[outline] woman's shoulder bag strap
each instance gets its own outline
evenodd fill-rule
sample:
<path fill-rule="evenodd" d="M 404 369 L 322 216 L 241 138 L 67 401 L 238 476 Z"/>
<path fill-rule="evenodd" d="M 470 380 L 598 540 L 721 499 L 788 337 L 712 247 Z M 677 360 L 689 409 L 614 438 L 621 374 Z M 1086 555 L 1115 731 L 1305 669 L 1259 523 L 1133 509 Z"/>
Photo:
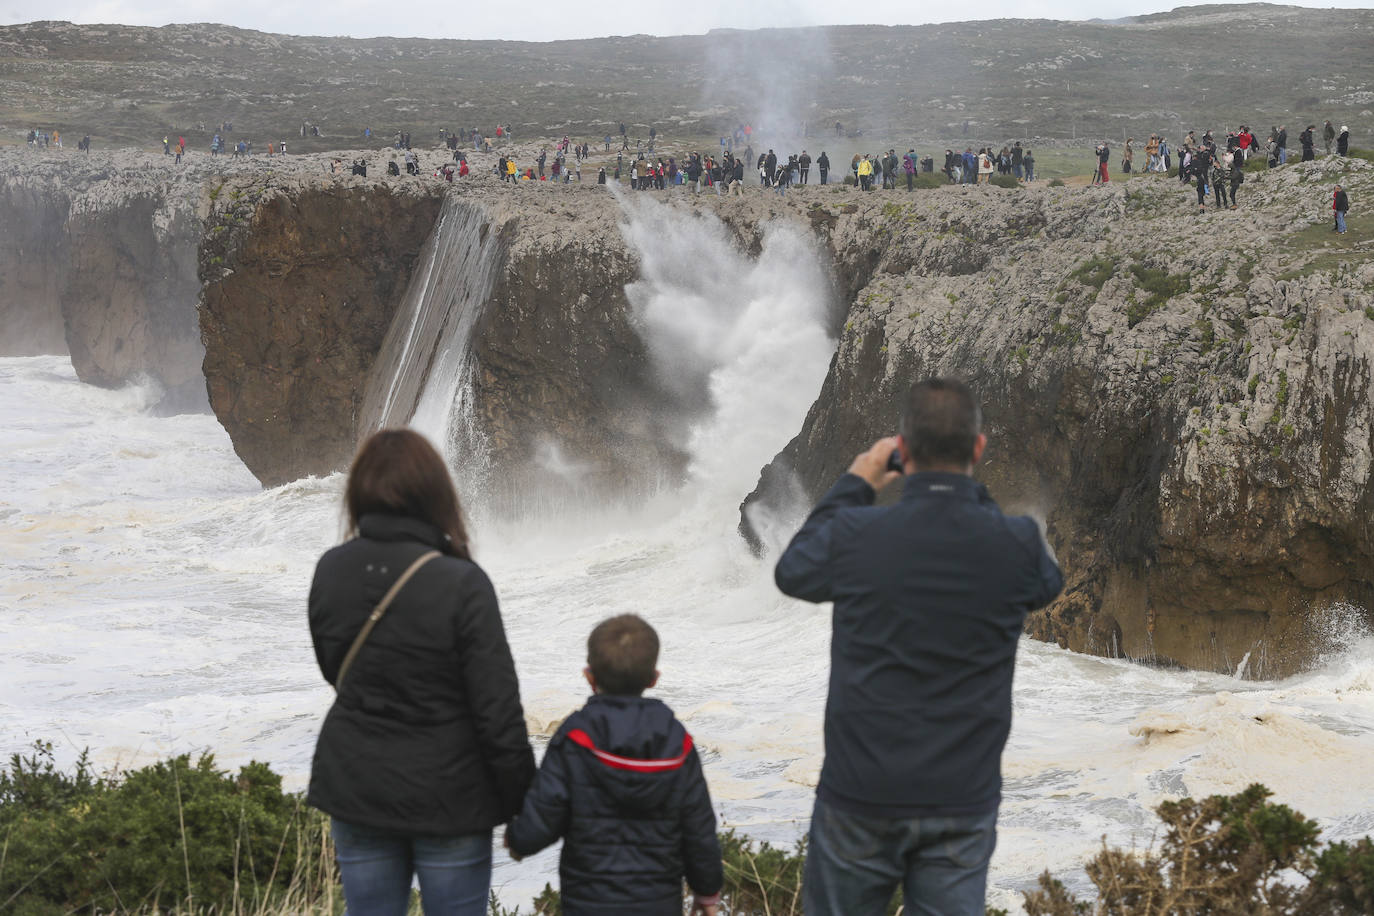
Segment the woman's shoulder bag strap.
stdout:
<path fill-rule="evenodd" d="M 420 568 L 431 560 L 441 555 L 439 551 L 431 550 L 418 557 L 397 579 L 372 611 L 351 645 L 341 665 L 334 684 L 336 693 L 341 689 L 344 679 L 356 656 L 379 620 L 384 615 L 398 593 Z"/>

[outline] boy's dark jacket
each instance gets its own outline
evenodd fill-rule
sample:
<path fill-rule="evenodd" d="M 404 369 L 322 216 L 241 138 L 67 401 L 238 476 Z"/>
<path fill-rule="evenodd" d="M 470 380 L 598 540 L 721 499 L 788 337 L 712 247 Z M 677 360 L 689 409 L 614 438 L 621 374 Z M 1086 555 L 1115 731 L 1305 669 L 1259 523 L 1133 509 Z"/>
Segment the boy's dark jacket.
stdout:
<path fill-rule="evenodd" d="M 714 814 L 698 756 L 685 729 L 662 701 L 632 696 L 597 695 L 565 721 L 551 741 L 520 815 L 507 828 L 506 837 L 512 853 L 527 857 L 563 837 L 560 865 L 561 899 L 564 916 L 595 913 L 599 916 L 681 916 L 683 877 L 696 894 L 713 895 L 722 888 L 723 875 Z"/>

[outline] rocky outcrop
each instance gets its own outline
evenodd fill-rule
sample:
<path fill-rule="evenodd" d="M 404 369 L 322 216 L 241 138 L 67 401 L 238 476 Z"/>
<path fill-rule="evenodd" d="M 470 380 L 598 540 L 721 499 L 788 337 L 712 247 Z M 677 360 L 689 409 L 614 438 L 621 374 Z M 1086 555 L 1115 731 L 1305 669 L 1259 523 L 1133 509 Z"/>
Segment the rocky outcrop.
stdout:
<path fill-rule="evenodd" d="M 62 267 L 68 260 L 68 241 L 65 229 L 70 202 L 67 197 L 11 178 L 0 184 L 0 329 L 0 356 L 22 356 L 65 352 L 67 348 L 61 305 Z"/>
<path fill-rule="evenodd" d="M 825 386 L 799 435 L 763 477 L 775 485 L 793 469 L 813 499 L 843 471 L 853 454 L 896 427 L 901 394 L 912 381 L 928 375 L 958 375 L 973 381 L 984 403 L 991 446 L 980 476 L 1007 508 L 1045 516 L 1068 581 L 1063 597 L 1028 622 L 1029 633 L 1077 650 L 1259 676 L 1291 673 L 1324 648 L 1320 617 L 1333 604 L 1374 607 L 1374 495 L 1370 457 L 1374 450 L 1374 252 L 1346 243 L 1338 260 L 1324 247 L 1326 225 L 1294 229 L 1293 213 L 1326 219 L 1333 180 L 1374 192 L 1374 171 L 1359 161 L 1314 163 L 1254 176 L 1242 189 L 1243 212 L 1196 216 L 1188 190 L 1161 178 L 1096 189 L 1003 192 L 979 189 L 883 204 L 884 210 L 829 208 L 828 235 L 841 251 L 876 241 L 876 270 L 853 304 Z"/>
<path fill-rule="evenodd" d="M 0 153 L 0 313 L 5 329 L 0 346 L 6 355 L 68 351 L 80 379 L 104 387 L 149 379 L 162 390 L 160 409 L 170 411 L 205 409 L 205 392 L 200 370 L 201 352 L 195 306 L 200 292 L 195 259 L 200 240 L 204 187 L 199 172 L 173 172 L 163 164 L 141 155 L 37 157 L 22 149 Z"/>
<path fill-rule="evenodd" d="M 90 383 L 110 387 L 144 376 L 152 377 L 163 389 L 160 408 L 165 411 L 204 410 L 207 400 L 200 366 L 203 355 L 195 305 L 201 292 L 195 261 L 201 233 L 199 193 L 170 194 L 163 188 L 125 196 L 114 207 L 80 197 L 74 202 L 68 225 L 69 265 L 60 296 L 68 349 L 80 377 Z"/>
<path fill-rule="evenodd" d="M 509 234 L 511 242 L 491 296 L 474 334 L 473 403 L 490 448 L 489 461 L 502 471 L 488 480 L 487 499 L 496 512 L 529 509 L 529 493 L 545 501 L 560 490 L 579 502 L 592 497 L 632 500 L 659 482 L 680 476 L 685 460 L 666 430 L 682 406 L 656 384 L 643 343 L 633 326 L 625 287 L 637 277 L 637 263 L 618 231 L 619 210 L 604 188 L 569 188 L 554 190 L 537 187 L 518 187 L 501 202 L 502 212 L 516 212 Z"/>
<path fill-rule="evenodd" d="M 346 466 L 356 448 L 360 411 L 369 376 L 421 248 L 433 228 L 444 190 L 435 184 L 387 183 L 352 178 L 321 182 L 259 174 L 228 179 L 219 187 L 199 256 L 203 287 L 200 318 L 205 347 L 204 374 L 211 405 L 245 464 L 264 484 L 275 485 L 310 474 L 326 474 Z"/>

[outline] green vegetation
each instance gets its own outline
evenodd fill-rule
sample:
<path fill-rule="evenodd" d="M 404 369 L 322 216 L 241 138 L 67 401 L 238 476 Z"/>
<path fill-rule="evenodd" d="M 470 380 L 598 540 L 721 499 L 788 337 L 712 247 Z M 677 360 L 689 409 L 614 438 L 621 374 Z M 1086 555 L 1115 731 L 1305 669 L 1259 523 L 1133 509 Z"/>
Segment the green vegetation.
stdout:
<path fill-rule="evenodd" d="M 1203 355 L 1210 351 L 1215 345 L 1215 330 L 1211 321 L 1207 319 L 1200 319 L 1194 323 L 1198 331 L 1201 345 L 1200 351 Z"/>
<path fill-rule="evenodd" d="M 1115 258 L 1094 256 L 1070 273 L 1070 277 L 1086 287 L 1090 287 L 1096 292 L 1100 292 L 1101 288 L 1115 273 L 1117 266 Z"/>
<path fill-rule="evenodd" d="M 1020 183 L 1016 177 L 1012 175 L 997 175 L 995 174 L 988 179 L 990 184 L 998 187 L 1010 189 L 1019 189 Z"/>
<path fill-rule="evenodd" d="M 1364 312 L 1365 316 L 1370 320 L 1374 320 L 1374 307 L 1365 307 Z"/>
<path fill-rule="evenodd" d="M 1276 401 L 1280 409 L 1285 407 L 1288 399 L 1289 387 L 1288 378 L 1286 370 L 1280 370 L 1278 387 L 1276 395 Z"/>
<path fill-rule="evenodd" d="M 1252 397 L 1255 395 L 1259 380 L 1259 375 L 1252 375 L 1247 385 L 1248 394 Z"/>
<path fill-rule="evenodd" d="M 1065 187 L 1065 183 L 1062 179 L 1058 178 L 1054 178 L 1049 182 L 1048 186 L 1052 188 L 1060 188 Z"/>
<path fill-rule="evenodd" d="M 1352 268 L 1374 257 L 1374 223 L 1367 219 L 1347 220 L 1347 233 L 1339 234 L 1332 231 L 1332 221 L 1328 218 L 1292 233 L 1283 240 L 1285 250 L 1306 259 L 1280 275 L 1279 279 L 1288 280 L 1298 279 L 1319 272 L 1332 272 Z M 1326 201 L 1326 216 L 1330 217 L 1329 196 Z"/>
<path fill-rule="evenodd" d="M 213 914 L 236 916 L 336 916 L 343 904 L 324 816 L 304 806 L 301 796 L 281 792 L 281 779 L 262 763 L 249 763 L 235 777 L 217 769 L 210 754 L 194 762 L 184 755 L 124 773 L 96 776 L 85 753 L 68 773 L 55 767 L 51 745 L 38 743 L 30 756 L 14 755 L 0 775 L 0 910 L 22 916 L 79 911 L 135 916 Z M 1171 913 L 1251 913 L 1259 901 L 1271 916 L 1342 916 L 1374 912 L 1374 842 L 1321 844 L 1317 824 L 1285 806 L 1271 803 L 1269 790 L 1255 784 L 1240 794 L 1164 802 L 1156 810 L 1165 827 L 1159 849 L 1129 852 L 1105 847 L 1085 868 L 1099 895 L 1095 904 L 1078 900 L 1047 871 L 1024 901 L 1029 916 L 1078 916 L 1092 912 L 1132 916 L 1160 916 Z M 806 841 L 789 851 L 728 830 L 720 835 L 725 881 L 722 912 L 736 916 L 800 916 Z M 557 890 L 547 885 L 528 909 L 502 907 L 492 894 L 488 916 L 555 916 L 561 912 Z M 902 902 L 899 891 L 886 910 L 894 915 Z M 1006 916 L 1005 911 L 987 908 L 987 916 Z"/>
<path fill-rule="evenodd" d="M 207 753 L 194 762 L 186 754 L 128 772 L 96 775 L 86 754 L 81 755 L 70 774 L 55 767 L 52 745 L 39 743 L 29 756 L 14 754 L 0 776 L 0 829 L 4 851 L 0 858 L 0 910 L 22 916 L 68 911 L 151 912 L 169 908 L 185 911 L 283 911 L 316 906 L 336 893 L 336 879 L 324 816 L 305 805 L 302 796 L 282 792 L 281 778 L 262 763 L 248 763 L 235 776 L 219 769 Z"/>
<path fill-rule="evenodd" d="M 916 189 L 926 190 L 944 187 L 950 183 L 946 176 L 938 172 L 931 173 L 919 173 L 914 178 L 913 184 Z"/>
<path fill-rule="evenodd" d="M 1128 300 L 1127 315 L 1129 327 L 1133 327 L 1172 298 L 1190 290 L 1190 279 L 1187 273 L 1169 274 L 1164 269 L 1148 267 L 1138 262 L 1131 265 L 1130 271 L 1137 284 L 1149 294 L 1143 301 Z"/>
<path fill-rule="evenodd" d="M 1125 916 L 1156 916 L 1179 913 L 1266 913 L 1272 916 L 1333 916 L 1374 912 L 1374 843 L 1367 837 L 1355 843 L 1320 844 L 1317 824 L 1286 806 L 1269 802 L 1270 791 L 1254 784 L 1237 795 L 1162 802 L 1156 810 L 1165 828 L 1160 848 L 1138 852 L 1106 847 L 1086 865 L 1086 873 L 1099 892 L 1096 904 L 1075 899 L 1062 882 L 1046 872 L 1040 877 L 1040 889 L 1025 895 L 1027 916 L 1082 916 L 1091 912 Z"/>

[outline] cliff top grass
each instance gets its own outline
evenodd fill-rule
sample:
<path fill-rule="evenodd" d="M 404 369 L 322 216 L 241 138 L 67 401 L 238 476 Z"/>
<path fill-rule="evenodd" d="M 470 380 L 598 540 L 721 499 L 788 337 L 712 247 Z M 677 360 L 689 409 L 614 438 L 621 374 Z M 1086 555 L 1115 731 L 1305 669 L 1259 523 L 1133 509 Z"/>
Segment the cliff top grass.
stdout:
<path fill-rule="evenodd" d="M 1342 234 L 1334 231 L 1334 216 L 1331 220 L 1312 224 L 1289 235 L 1284 242 L 1291 251 L 1312 253 L 1303 262 L 1281 274 L 1279 279 L 1296 279 L 1316 273 L 1348 267 L 1374 258 L 1374 222 L 1367 218 L 1347 219 L 1347 232 Z"/>

